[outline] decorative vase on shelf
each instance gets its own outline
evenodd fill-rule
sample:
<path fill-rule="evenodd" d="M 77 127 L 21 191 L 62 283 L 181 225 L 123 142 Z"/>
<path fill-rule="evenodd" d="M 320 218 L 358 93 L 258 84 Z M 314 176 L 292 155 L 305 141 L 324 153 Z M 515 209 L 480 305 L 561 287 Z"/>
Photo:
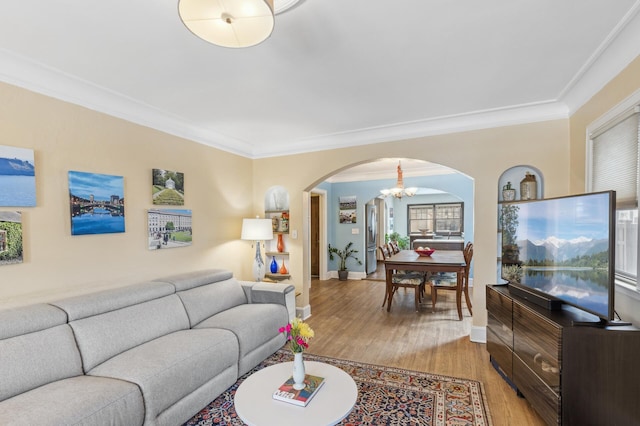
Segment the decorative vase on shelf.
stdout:
<path fill-rule="evenodd" d="M 286 269 L 284 258 L 282 261 L 282 264 L 279 271 L 281 275 L 282 274 L 287 274 L 288 272 L 287 267 Z"/>
<path fill-rule="evenodd" d="M 270 272 L 275 274 L 276 273 L 278 272 L 278 265 L 275 256 L 272 257 L 272 261 L 270 264 Z"/>
<path fill-rule="evenodd" d="M 284 252 L 284 243 L 283 236 L 282 234 L 278 234 L 277 245 L 277 251 L 281 253 Z"/>
<path fill-rule="evenodd" d="M 503 186 L 502 194 L 503 196 L 503 201 L 514 201 L 515 199 L 516 192 L 514 188 L 513 189 L 510 180 L 507 184 Z"/>
<path fill-rule="evenodd" d="M 536 176 L 528 172 L 525 173 L 525 178 L 521 181 L 520 186 L 520 200 L 533 200 L 537 199 L 537 183 Z"/>
<path fill-rule="evenodd" d="M 305 385 L 304 383 L 305 375 L 305 368 L 303 358 L 303 352 L 294 352 L 293 374 L 294 386 L 293 384 L 294 389 L 299 390 L 304 389 Z"/>

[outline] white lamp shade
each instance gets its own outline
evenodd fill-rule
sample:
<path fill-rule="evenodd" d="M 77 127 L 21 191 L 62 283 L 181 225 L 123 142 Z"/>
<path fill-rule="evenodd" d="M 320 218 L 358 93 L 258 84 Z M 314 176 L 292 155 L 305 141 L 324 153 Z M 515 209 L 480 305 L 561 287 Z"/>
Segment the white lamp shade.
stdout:
<path fill-rule="evenodd" d="M 197 36 L 208 42 L 225 47 L 237 48 L 253 46 L 262 42 L 271 35 L 274 25 L 273 0 L 180 0 L 178 8 L 180 17 L 187 28 Z"/>
<path fill-rule="evenodd" d="M 241 238 L 243 240 L 261 241 L 274 239 L 273 234 L 272 219 L 246 218 L 243 219 Z"/>

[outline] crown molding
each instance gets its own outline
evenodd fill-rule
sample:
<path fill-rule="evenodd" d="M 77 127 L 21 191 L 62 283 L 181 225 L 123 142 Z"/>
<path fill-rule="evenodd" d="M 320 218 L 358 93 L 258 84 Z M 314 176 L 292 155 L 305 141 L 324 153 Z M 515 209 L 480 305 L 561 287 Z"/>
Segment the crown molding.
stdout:
<path fill-rule="evenodd" d="M 568 108 L 564 103 L 555 101 L 548 101 L 539 103 L 501 108 L 496 109 L 401 123 L 356 130 L 347 132 L 330 134 L 298 141 L 270 145 L 254 151 L 254 156 L 258 158 L 270 157 L 319 151 L 387 142 L 468 131 L 568 118 Z"/>
<path fill-rule="evenodd" d="M 640 55 L 640 12 L 640 0 L 637 0 L 627 13 L 564 89 L 559 96 L 568 107 L 570 115 L 574 113 L 588 101 L 636 58 Z"/>
<path fill-rule="evenodd" d="M 83 80 L 0 48 L 0 81 L 44 95 L 144 126 L 245 157 L 251 157 L 253 147 L 248 143 L 219 133 L 211 129 L 195 126 L 180 117 L 92 83 Z"/>

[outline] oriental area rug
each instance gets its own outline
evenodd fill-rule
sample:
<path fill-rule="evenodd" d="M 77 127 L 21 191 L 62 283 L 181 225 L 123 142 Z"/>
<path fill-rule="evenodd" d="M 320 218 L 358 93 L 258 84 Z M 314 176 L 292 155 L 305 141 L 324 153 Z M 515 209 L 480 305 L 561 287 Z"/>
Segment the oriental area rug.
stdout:
<path fill-rule="evenodd" d="M 343 426 L 368 425 L 414 425 L 437 426 L 461 425 L 470 426 L 492 426 L 481 382 L 402 369 L 361 363 L 314 355 L 305 353 L 305 360 L 324 362 L 340 368 L 353 377 L 358 389 L 358 396 L 356 404 L 349 416 L 338 424 Z M 244 424 L 237 416 L 233 402 L 235 391 L 245 378 L 262 368 L 282 362 L 293 361 L 293 356 L 289 350 L 281 349 L 244 376 L 190 420 L 184 426 L 233 425 L 240 426 Z"/>

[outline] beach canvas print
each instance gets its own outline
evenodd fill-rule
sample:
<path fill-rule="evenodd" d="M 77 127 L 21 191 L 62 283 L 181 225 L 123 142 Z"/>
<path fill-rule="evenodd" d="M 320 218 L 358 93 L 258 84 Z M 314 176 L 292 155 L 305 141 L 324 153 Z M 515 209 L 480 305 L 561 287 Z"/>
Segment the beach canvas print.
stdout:
<path fill-rule="evenodd" d="M 29 207 L 36 206 L 36 190 L 35 181 L 34 150 L 0 145 L 0 206 L 24 206 Z"/>
<path fill-rule="evenodd" d="M 21 212 L 15 211 L 0 211 L 0 265 L 22 263 L 23 259 L 23 242 L 22 233 Z"/>
<path fill-rule="evenodd" d="M 71 218 L 71 235 L 118 233 L 125 232 L 124 177 L 118 176 L 81 172 L 69 171 L 68 175 L 69 183 L 70 208 Z"/>
<path fill-rule="evenodd" d="M 184 247 L 192 245 L 192 211 L 183 209 L 152 209 L 148 211 L 148 246 L 149 250 Z"/>
<path fill-rule="evenodd" d="M 152 174 L 152 199 L 154 205 L 184 205 L 184 174 L 180 172 L 176 172 L 162 169 L 153 169 Z"/>

